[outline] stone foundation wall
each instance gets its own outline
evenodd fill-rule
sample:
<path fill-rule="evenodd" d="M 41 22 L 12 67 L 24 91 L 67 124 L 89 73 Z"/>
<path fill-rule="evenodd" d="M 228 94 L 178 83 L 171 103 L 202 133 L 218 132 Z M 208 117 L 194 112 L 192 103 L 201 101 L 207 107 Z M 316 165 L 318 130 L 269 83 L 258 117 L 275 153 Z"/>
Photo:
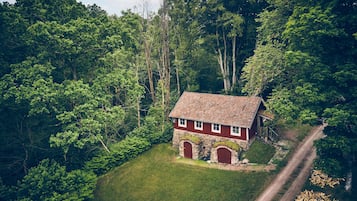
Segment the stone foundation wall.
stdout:
<path fill-rule="evenodd" d="M 174 129 L 173 137 L 172 142 L 174 148 L 179 149 L 180 156 L 184 157 L 183 143 L 186 141 L 192 143 L 192 151 L 193 159 L 199 159 L 210 160 L 213 162 L 217 162 L 217 149 L 220 147 L 213 148 L 214 142 L 226 141 L 230 141 L 235 143 L 239 145 L 244 150 L 248 149 L 249 145 L 247 141 L 242 140 L 223 137 L 209 135 L 190 132 L 177 129 Z M 231 149 L 227 147 L 232 153 L 232 161 L 231 159 L 232 164 L 238 163 L 238 156 L 239 152 Z M 193 142 L 187 139 L 187 135 L 195 136 L 200 139 L 198 143 Z"/>

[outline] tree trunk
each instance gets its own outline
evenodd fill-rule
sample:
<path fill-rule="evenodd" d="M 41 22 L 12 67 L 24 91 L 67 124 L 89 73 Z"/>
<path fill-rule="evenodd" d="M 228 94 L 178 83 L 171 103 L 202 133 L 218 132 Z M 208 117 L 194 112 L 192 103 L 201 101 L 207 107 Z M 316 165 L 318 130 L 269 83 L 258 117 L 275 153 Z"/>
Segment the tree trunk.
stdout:
<path fill-rule="evenodd" d="M 75 66 L 73 67 L 72 68 L 72 72 L 73 80 L 75 80 L 75 82 L 78 78 L 77 77 L 77 70 Z"/>
<path fill-rule="evenodd" d="M 219 35 L 218 30 L 216 30 L 216 37 L 217 49 L 218 57 L 217 57 L 221 72 L 223 78 L 224 90 L 226 93 L 230 90 L 229 71 L 227 65 L 227 49 L 226 38 L 223 33 L 224 46 L 224 50 L 223 55 L 220 48 Z"/>
<path fill-rule="evenodd" d="M 236 36 L 234 36 L 232 40 L 232 81 L 231 90 L 233 90 L 234 86 L 235 88 L 237 78 L 236 75 Z"/>
<path fill-rule="evenodd" d="M 168 11 L 167 0 L 163 0 L 163 9 L 161 22 L 162 28 L 162 58 L 164 87 L 165 94 L 164 92 L 165 110 L 165 115 L 168 116 L 170 101 L 170 70 L 169 49 L 169 38 L 168 34 L 169 30 L 168 23 Z"/>
<path fill-rule="evenodd" d="M 223 34 L 224 48 L 224 59 L 223 61 L 224 65 L 224 69 L 225 73 L 224 78 L 226 81 L 227 85 L 225 89 L 226 94 L 231 88 L 230 84 L 229 71 L 229 70 L 227 58 L 227 43 L 226 36 L 223 30 Z"/>
<path fill-rule="evenodd" d="M 102 140 L 98 138 L 98 139 L 104 148 L 109 154 L 110 152 L 110 150 L 109 149 Z"/>
<path fill-rule="evenodd" d="M 177 92 L 179 96 L 180 94 L 180 85 L 179 70 L 177 65 L 176 70 L 176 76 L 177 88 Z"/>
<path fill-rule="evenodd" d="M 155 90 L 153 78 L 152 64 L 151 57 L 152 44 L 148 38 L 153 36 L 148 35 L 148 31 L 145 32 L 144 30 L 145 26 L 147 31 L 152 25 L 151 24 L 151 19 L 149 19 L 149 14 L 148 5 L 144 3 L 143 8 L 141 15 L 141 22 L 143 29 L 141 34 L 144 45 L 144 53 L 146 65 L 147 72 L 149 84 L 149 92 L 151 96 L 153 103 L 155 103 Z"/>
<path fill-rule="evenodd" d="M 23 148 L 25 152 L 25 157 L 23 161 L 23 165 L 22 163 L 24 172 L 26 175 L 28 172 L 27 162 L 29 158 L 29 154 L 25 144 L 23 142 L 22 146 L 23 144 Z"/>
<path fill-rule="evenodd" d="M 140 100 L 141 99 L 137 98 L 137 125 L 139 129 L 141 125 L 141 119 L 140 108 L 141 110 L 140 105 Z"/>
<path fill-rule="evenodd" d="M 144 42 L 145 56 L 147 71 L 149 83 L 149 88 L 151 96 L 152 101 L 154 102 L 156 101 L 155 94 L 155 90 L 153 78 L 153 75 L 151 61 L 151 49 L 146 38 L 144 38 Z"/>
<path fill-rule="evenodd" d="M 218 55 L 217 57 L 221 72 L 221 73 L 223 77 L 224 90 L 226 91 L 227 87 L 227 83 L 225 77 L 224 79 L 225 73 L 224 65 L 223 61 L 222 54 L 220 49 L 218 49 Z"/>
<path fill-rule="evenodd" d="M 162 120 L 161 127 L 161 131 L 164 132 L 164 127 L 166 119 L 165 114 L 166 113 L 165 108 L 166 108 L 165 101 L 165 91 L 164 82 L 163 82 L 159 84 L 162 84 L 162 108 L 163 108 L 162 113 Z"/>
<path fill-rule="evenodd" d="M 176 67 L 175 69 L 176 73 L 176 77 L 177 91 L 178 95 L 180 95 L 180 85 L 179 70 L 179 65 L 177 61 L 177 56 L 176 49 L 174 54 L 175 56 L 175 62 L 174 62 Z"/>
<path fill-rule="evenodd" d="M 138 95 L 137 100 L 137 125 L 139 129 L 141 125 L 141 121 L 140 108 L 141 110 L 140 105 L 140 98 Z M 137 84 L 139 84 L 139 68 L 137 64 L 136 76 L 137 82 Z"/>

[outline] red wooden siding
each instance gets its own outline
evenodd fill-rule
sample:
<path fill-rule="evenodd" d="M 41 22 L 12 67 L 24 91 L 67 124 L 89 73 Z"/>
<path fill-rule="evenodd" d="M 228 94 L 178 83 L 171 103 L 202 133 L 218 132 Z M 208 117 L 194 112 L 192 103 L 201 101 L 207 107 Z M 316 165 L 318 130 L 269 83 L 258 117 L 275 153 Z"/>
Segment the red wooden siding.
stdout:
<path fill-rule="evenodd" d="M 194 132 L 203 134 L 207 134 L 211 135 L 224 137 L 231 138 L 235 139 L 246 140 L 247 135 L 246 128 L 241 128 L 241 136 L 232 136 L 231 133 L 231 126 L 221 125 L 221 132 L 219 133 L 212 132 L 211 127 L 211 123 L 207 123 L 203 122 L 203 130 L 198 130 L 194 129 L 194 121 L 190 120 L 186 120 L 186 128 L 178 126 L 178 120 L 177 118 L 174 122 L 174 128 L 177 129 L 191 131 L 189 132 Z"/>

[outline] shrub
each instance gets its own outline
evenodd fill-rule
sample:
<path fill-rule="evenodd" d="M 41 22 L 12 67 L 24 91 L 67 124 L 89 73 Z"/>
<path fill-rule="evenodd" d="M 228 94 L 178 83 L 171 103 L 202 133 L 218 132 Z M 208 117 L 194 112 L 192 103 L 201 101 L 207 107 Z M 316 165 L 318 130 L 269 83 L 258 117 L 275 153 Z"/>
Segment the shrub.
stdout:
<path fill-rule="evenodd" d="M 147 140 L 142 138 L 136 137 L 128 137 L 123 140 L 111 146 L 111 153 L 104 152 L 100 152 L 102 153 L 97 156 L 93 157 L 90 161 L 86 162 L 85 167 L 86 170 L 91 170 L 98 175 L 102 175 L 113 168 L 122 164 L 127 161 L 136 157 L 140 154 L 147 150 L 151 147 L 151 143 Z"/>
<path fill-rule="evenodd" d="M 246 158 L 248 158 L 250 162 L 255 163 L 265 164 L 268 163 L 275 153 L 275 148 L 272 146 L 261 141 L 255 140 L 252 144 L 248 151 L 245 154 Z"/>
<path fill-rule="evenodd" d="M 163 123 L 159 124 L 156 122 L 158 121 L 148 115 L 145 119 L 145 122 L 143 126 L 134 129 L 134 130 L 128 135 L 134 137 L 132 136 L 143 138 L 147 140 L 152 144 L 156 144 L 168 142 L 172 139 L 172 125 L 168 122 Z"/>
<path fill-rule="evenodd" d="M 88 200 L 92 199 L 94 195 L 93 193 L 96 185 L 97 177 L 92 171 L 75 170 L 67 173 L 65 166 L 62 166 L 53 160 L 46 159 L 41 161 L 39 165 L 30 169 L 28 173 L 18 184 L 17 198 L 20 200 Z"/>

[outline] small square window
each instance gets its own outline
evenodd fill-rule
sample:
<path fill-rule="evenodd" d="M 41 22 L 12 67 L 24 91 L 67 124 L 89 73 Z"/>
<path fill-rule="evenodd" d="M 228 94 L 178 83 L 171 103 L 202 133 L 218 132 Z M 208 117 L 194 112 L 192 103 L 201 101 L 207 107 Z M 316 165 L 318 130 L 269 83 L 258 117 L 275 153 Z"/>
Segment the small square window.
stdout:
<path fill-rule="evenodd" d="M 184 119 L 179 119 L 178 124 L 180 127 L 186 127 L 186 120 Z"/>
<path fill-rule="evenodd" d="M 195 126 L 194 126 L 196 130 L 203 130 L 203 123 L 200 121 L 195 121 Z"/>
<path fill-rule="evenodd" d="M 212 132 L 219 133 L 220 133 L 221 128 L 220 124 L 212 124 Z"/>
<path fill-rule="evenodd" d="M 240 131 L 240 127 L 231 126 L 231 135 L 236 136 L 241 136 Z"/>

